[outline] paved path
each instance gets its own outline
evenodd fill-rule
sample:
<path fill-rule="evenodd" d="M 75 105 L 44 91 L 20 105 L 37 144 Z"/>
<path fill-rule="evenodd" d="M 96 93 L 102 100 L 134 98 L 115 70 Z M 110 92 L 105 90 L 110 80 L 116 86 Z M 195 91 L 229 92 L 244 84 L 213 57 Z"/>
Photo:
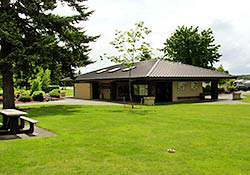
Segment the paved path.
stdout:
<path fill-rule="evenodd" d="M 41 128 L 35 126 L 34 129 L 34 133 L 32 134 L 24 134 L 8 135 L 0 135 L 0 141 L 3 140 L 7 140 L 22 139 L 38 138 L 41 138 L 48 137 L 57 136 L 57 134 L 51 132 Z"/>
<path fill-rule="evenodd" d="M 247 103 L 233 100 L 227 99 L 220 99 L 217 101 L 205 102 L 197 103 L 199 104 L 239 104 L 250 105 L 250 103 Z"/>
<path fill-rule="evenodd" d="M 53 101 L 45 102 L 39 102 L 23 104 L 16 104 L 16 106 L 21 106 L 40 105 L 45 104 L 62 105 L 76 105 L 95 106 L 121 106 L 124 104 L 117 102 L 113 102 L 97 100 L 90 100 L 76 99 L 72 97 L 68 97 L 64 99 L 66 100 Z M 200 104 L 250 104 L 248 103 L 242 102 L 234 100 L 232 100 L 232 94 L 220 94 L 219 96 L 219 100 L 217 101 L 205 102 L 197 103 Z M 243 91 L 241 93 L 246 94 L 244 93 L 250 94 L 250 91 L 245 92 Z M 242 97 L 243 98 L 244 98 L 243 94 Z"/>
<path fill-rule="evenodd" d="M 218 101 L 204 102 L 198 103 L 201 104 L 243 104 L 250 105 L 250 103 L 247 103 L 235 100 L 232 100 L 232 94 L 221 94 L 219 95 L 219 99 Z M 250 94 L 250 92 L 248 91 L 245 92 L 243 91 L 240 92 L 242 93 L 241 98 L 245 98 L 243 94 Z"/>
<path fill-rule="evenodd" d="M 76 99 L 72 97 L 67 97 L 69 98 L 65 98 L 65 100 L 54 101 L 44 102 L 29 103 L 25 104 L 18 104 L 15 106 L 22 106 L 39 105 L 47 104 L 60 105 L 78 105 L 95 106 L 120 106 L 124 104 L 113 102 L 104 101 L 98 100 L 90 100 Z"/>

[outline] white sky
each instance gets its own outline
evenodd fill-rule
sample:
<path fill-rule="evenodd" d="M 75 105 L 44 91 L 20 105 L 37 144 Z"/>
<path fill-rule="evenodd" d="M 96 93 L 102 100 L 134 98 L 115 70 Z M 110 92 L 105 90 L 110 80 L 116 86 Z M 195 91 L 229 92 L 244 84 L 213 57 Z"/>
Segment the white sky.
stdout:
<path fill-rule="evenodd" d="M 185 25 L 186 26 L 199 26 L 200 30 L 210 28 L 213 30 L 215 38 L 215 43 L 221 45 L 219 52 L 222 54 L 220 61 L 216 66 L 220 64 L 232 74 L 250 74 L 250 1 L 248 0 L 175 0 L 89 0 L 86 3 L 90 10 L 95 10 L 94 14 L 90 17 L 89 21 L 82 23 L 89 35 L 102 35 L 96 42 L 91 44 L 92 50 L 89 57 L 97 62 L 81 69 L 82 73 L 98 69 L 113 64 L 106 60 L 101 61 L 99 57 L 104 53 L 108 53 L 110 55 L 115 54 L 113 49 L 109 42 L 114 39 L 115 30 L 120 30 L 125 31 L 134 28 L 134 24 L 140 21 L 144 21 L 146 26 L 153 30 L 148 39 L 153 48 L 162 48 L 165 41 L 175 30 L 179 26 Z M 64 14 L 71 14 L 70 10 L 65 8 L 59 8 L 58 10 Z"/>

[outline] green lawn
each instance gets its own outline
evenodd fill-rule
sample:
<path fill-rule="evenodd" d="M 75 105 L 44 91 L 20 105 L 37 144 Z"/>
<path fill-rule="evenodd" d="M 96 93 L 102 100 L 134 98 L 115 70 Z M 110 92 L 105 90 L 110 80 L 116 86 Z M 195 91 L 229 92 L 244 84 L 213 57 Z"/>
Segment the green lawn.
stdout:
<path fill-rule="evenodd" d="M 156 175 L 160 174 L 179 175 L 201 175 L 205 174 L 210 175 L 219 174 L 236 175 L 240 174 L 245 175 L 250 174 L 250 122 L 249 105 L 176 105 L 143 107 L 133 110 L 126 109 L 119 107 L 63 106 L 56 106 L 48 105 L 46 106 L 34 106 L 33 109 L 28 111 L 31 117 L 39 121 L 39 126 L 45 128 L 58 134 L 60 136 L 39 139 L 0 141 L 0 174 L 45 175 L 76 175 L 80 174 L 97 175 L 132 175 L 139 174 Z M 176 150 L 175 154 L 166 153 L 168 148 L 172 148 Z"/>
<path fill-rule="evenodd" d="M 246 102 L 250 103 L 250 94 L 244 94 L 243 96 L 247 97 L 245 98 L 243 98 L 239 101 Z"/>
<path fill-rule="evenodd" d="M 72 89 L 66 89 L 66 90 L 62 90 L 60 91 L 65 92 L 66 91 L 66 96 L 74 96 L 74 90 Z"/>

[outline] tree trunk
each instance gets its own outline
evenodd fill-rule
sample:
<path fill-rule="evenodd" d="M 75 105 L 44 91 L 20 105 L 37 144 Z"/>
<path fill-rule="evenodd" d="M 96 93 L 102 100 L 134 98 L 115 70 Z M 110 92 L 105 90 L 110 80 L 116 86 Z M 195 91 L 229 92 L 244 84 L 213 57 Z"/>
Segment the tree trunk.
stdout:
<path fill-rule="evenodd" d="M 131 68 L 129 71 L 129 92 L 130 100 L 132 108 L 133 110 L 134 107 L 132 95 L 131 81 L 130 76 L 131 78 Z"/>
<path fill-rule="evenodd" d="M 3 109 L 13 109 L 15 108 L 14 95 L 14 87 L 13 78 L 13 74 L 12 70 L 13 66 L 10 64 L 4 63 L 6 64 L 3 64 L 2 72 L 3 80 Z"/>
<path fill-rule="evenodd" d="M 14 97 L 13 72 L 12 68 L 13 68 L 12 64 L 8 63 L 5 63 L 1 64 L 2 81 L 3 91 L 3 109 L 12 108 L 14 109 L 15 108 Z M 1 43 L 2 47 L 0 51 L 0 56 L 1 58 L 5 58 L 11 51 L 11 44 L 7 42 L 7 41 L 3 39 Z M 6 11 L 8 12 L 8 10 L 10 6 L 10 0 L 2 0 L 1 3 L 2 8 Z"/>

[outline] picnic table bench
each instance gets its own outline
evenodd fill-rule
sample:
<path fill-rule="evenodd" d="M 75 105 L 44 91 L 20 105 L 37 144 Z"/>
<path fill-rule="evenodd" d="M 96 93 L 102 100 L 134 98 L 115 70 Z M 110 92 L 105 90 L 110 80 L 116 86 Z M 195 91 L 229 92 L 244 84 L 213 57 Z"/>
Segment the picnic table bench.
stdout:
<path fill-rule="evenodd" d="M 25 112 L 14 109 L 4 109 L 0 111 L 0 113 L 3 117 L 3 123 L 1 129 L 1 130 L 5 130 L 2 132 L 0 132 L 0 134 L 12 134 L 29 133 L 33 133 L 34 131 L 34 124 L 38 123 L 37 122 L 36 120 L 31 119 L 27 117 L 24 117 L 28 114 Z M 24 130 L 24 123 L 25 121 L 29 122 L 30 126 L 31 127 L 27 130 Z M 19 126 L 19 122 L 20 120 L 20 124 Z"/>
<path fill-rule="evenodd" d="M 33 133 L 34 131 L 34 124 L 38 123 L 38 121 L 32 119 L 24 116 L 20 116 L 20 122 L 21 120 L 20 127 L 18 128 L 23 129 L 25 125 L 25 121 L 29 123 L 30 126 L 28 130 L 25 131 L 28 133 Z"/>

